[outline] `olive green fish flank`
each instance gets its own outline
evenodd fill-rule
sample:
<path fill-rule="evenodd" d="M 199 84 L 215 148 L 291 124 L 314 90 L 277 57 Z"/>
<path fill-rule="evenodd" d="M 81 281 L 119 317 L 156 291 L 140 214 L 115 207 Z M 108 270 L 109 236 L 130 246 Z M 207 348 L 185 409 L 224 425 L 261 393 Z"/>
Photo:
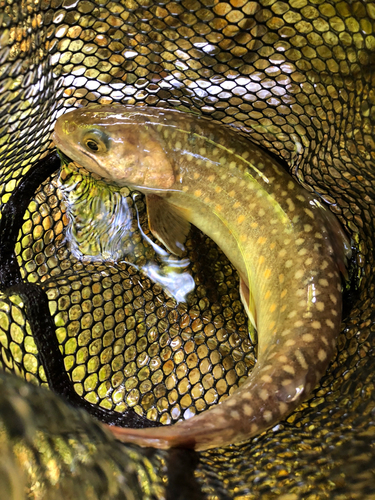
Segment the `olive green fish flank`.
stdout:
<path fill-rule="evenodd" d="M 214 408 L 172 426 L 149 429 L 128 429 L 109 427 L 114 435 L 122 441 L 161 448 L 190 447 L 201 450 L 243 442 L 269 428 L 287 416 L 309 395 L 325 372 L 334 353 L 341 320 L 341 273 L 345 274 L 346 259 L 350 254 L 349 243 L 336 218 L 311 194 L 302 189 L 282 168 L 276 161 L 233 129 L 176 110 L 118 105 L 96 106 L 81 108 L 59 118 L 55 128 L 54 141 L 60 149 L 83 167 L 104 177 L 109 182 L 136 187 L 146 194 L 151 231 L 174 253 L 182 251 L 188 228 L 183 220 L 196 226 L 218 244 L 236 268 L 241 279 L 240 294 L 249 318 L 257 328 L 259 345 L 256 366 L 239 390 Z"/>

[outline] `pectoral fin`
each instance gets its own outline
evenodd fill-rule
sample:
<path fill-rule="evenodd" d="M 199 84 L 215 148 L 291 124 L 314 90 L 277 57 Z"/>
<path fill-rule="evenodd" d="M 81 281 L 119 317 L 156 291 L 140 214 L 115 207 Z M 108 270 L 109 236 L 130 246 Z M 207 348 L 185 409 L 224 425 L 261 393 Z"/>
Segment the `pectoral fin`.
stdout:
<path fill-rule="evenodd" d="M 169 204 L 159 196 L 153 194 L 146 196 L 147 211 L 149 220 L 149 226 L 152 233 L 170 252 L 180 257 L 185 250 L 184 245 L 188 234 L 190 230 L 190 224 L 183 216 L 182 211 Z"/>
<path fill-rule="evenodd" d="M 242 278 L 240 278 L 240 297 L 246 312 L 254 328 L 256 328 L 256 313 L 254 299 L 252 294 L 248 286 Z"/>

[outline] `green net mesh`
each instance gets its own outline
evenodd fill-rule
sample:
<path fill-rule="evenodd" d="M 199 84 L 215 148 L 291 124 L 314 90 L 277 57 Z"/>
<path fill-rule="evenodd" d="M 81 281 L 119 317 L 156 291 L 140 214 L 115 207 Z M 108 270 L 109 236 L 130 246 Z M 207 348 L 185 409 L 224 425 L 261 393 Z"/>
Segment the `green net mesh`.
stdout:
<path fill-rule="evenodd" d="M 345 301 L 344 319 L 336 357 L 312 397 L 284 422 L 245 445 L 200 453 L 185 483 L 210 498 L 263 499 L 374 498 L 375 391 L 374 384 L 373 244 L 375 205 L 374 85 L 375 3 L 368 2 L 245 0 L 113 1 L 46 1 L 0 2 L 0 195 L 4 214 L 19 186 L 51 146 L 50 135 L 56 118 L 67 110 L 94 102 L 105 104 L 113 102 L 168 107 L 199 113 L 233 126 L 279 158 L 302 185 L 319 193 L 338 217 L 355 245 L 352 288 Z M 247 318 L 240 302 L 237 273 L 217 246 L 195 228 L 190 231 L 186 263 L 175 272 L 177 283 L 192 275 L 196 288 L 182 304 L 144 269 L 150 261 L 156 263 L 159 278 L 168 276 L 175 263 L 163 260 L 153 247 L 143 197 L 139 193 L 110 186 L 68 164 L 39 183 L 23 216 L 14 250 L 22 282 L 17 289 L 3 279 L 0 300 L 0 363 L 4 370 L 38 386 L 48 386 L 45 367 L 34 336 L 32 308 L 22 294 L 22 283 L 33 283 L 48 295 L 48 308 L 44 312 L 52 321 L 65 368 L 77 396 L 96 407 L 120 414 L 129 410 L 154 422 L 170 423 L 207 409 L 237 389 L 256 362 L 256 338 L 248 332 Z M 118 445 L 88 417 L 65 406 L 53 395 L 4 376 L 0 408 L 3 430 L 0 447 L 8 459 L 0 468 L 0 484 L 8 489 L 8 498 L 166 498 L 184 498 L 183 487 L 172 474 L 188 460 L 183 453 L 168 464 L 168 454 Z M 0 239 L 5 242 L 8 234 L 3 230 Z"/>

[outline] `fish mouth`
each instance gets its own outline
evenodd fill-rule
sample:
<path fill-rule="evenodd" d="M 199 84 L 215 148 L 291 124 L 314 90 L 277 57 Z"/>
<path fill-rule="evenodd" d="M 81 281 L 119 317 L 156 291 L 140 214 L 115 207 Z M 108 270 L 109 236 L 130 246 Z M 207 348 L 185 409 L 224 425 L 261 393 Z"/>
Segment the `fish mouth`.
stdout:
<path fill-rule="evenodd" d="M 69 148 L 65 146 L 63 146 L 63 142 L 58 133 L 55 129 L 52 135 L 52 140 L 55 145 L 60 156 L 61 157 L 65 157 L 62 159 L 72 161 L 68 154 L 68 150 Z"/>
<path fill-rule="evenodd" d="M 52 138 L 51 136 L 52 140 L 58 149 L 59 149 L 59 144 L 61 144 L 61 141 L 57 132 L 56 129 L 53 131 Z"/>
<path fill-rule="evenodd" d="M 91 156 L 78 146 L 73 147 L 63 141 L 57 130 L 55 129 L 52 135 L 52 139 L 58 151 L 60 158 L 67 163 L 71 162 L 75 162 L 90 171 L 91 171 L 90 164 L 94 163 L 96 167 L 96 172 L 104 178 L 110 178 L 109 172 L 99 164 L 95 158 Z M 86 162 L 84 162 L 86 156 L 89 160 Z M 80 157 L 77 162 L 77 154 Z"/>
<path fill-rule="evenodd" d="M 56 130 L 54 130 L 54 131 L 51 138 L 56 147 L 58 154 L 60 158 L 63 162 L 68 163 L 72 161 L 72 159 L 67 155 L 65 146 L 63 149 L 61 146 L 62 142 Z"/>

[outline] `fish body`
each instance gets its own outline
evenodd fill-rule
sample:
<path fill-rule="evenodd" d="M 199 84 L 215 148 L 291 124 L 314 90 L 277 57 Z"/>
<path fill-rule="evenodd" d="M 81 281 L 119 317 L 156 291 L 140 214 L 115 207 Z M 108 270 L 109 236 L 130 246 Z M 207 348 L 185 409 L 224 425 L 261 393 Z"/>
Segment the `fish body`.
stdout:
<path fill-rule="evenodd" d="M 113 183 L 133 186 L 146 193 L 150 230 L 173 253 L 180 254 L 191 222 L 217 243 L 237 269 L 240 277 L 240 293 L 246 310 L 258 333 L 258 358 L 255 368 L 237 391 L 220 404 L 207 411 L 172 426 L 145 429 L 109 428 L 119 440 L 157 448 L 190 447 L 201 450 L 243 442 L 269 428 L 287 416 L 309 395 L 325 372 L 334 353 L 341 320 L 342 286 L 340 272 L 345 273 L 345 262 L 350 253 L 349 243 L 339 223 L 317 198 L 300 187 L 274 159 L 233 129 L 176 110 L 118 105 L 108 106 L 95 105 L 61 116 L 56 123 L 54 138 L 57 147 L 78 163 Z"/>

